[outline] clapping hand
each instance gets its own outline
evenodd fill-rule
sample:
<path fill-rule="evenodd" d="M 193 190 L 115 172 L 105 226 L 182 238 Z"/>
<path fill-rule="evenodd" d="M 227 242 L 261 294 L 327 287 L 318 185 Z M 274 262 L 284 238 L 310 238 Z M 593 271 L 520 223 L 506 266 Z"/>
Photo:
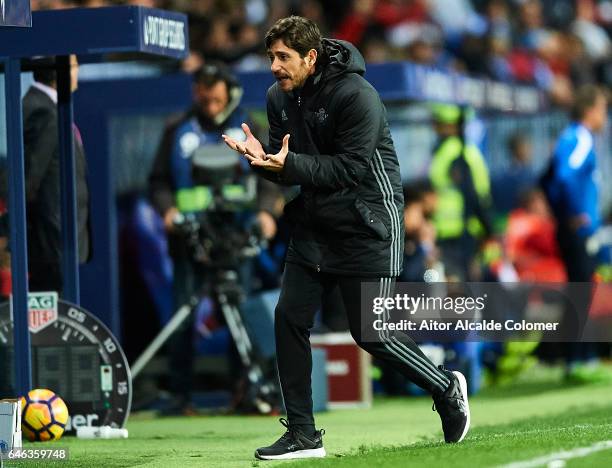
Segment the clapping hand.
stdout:
<path fill-rule="evenodd" d="M 249 127 L 245 122 L 241 126 L 247 137 L 245 141 L 240 142 L 229 136 L 224 134 L 222 136 L 223 140 L 229 147 L 245 156 L 251 161 L 265 158 L 265 152 L 260 142 L 252 133 Z"/>
<path fill-rule="evenodd" d="M 258 166 L 270 171 L 274 172 L 278 172 L 282 171 L 284 166 L 287 154 L 289 150 L 288 148 L 290 135 L 288 133 L 283 139 L 281 150 L 277 154 L 271 155 L 272 154 L 265 155 L 263 159 L 250 159 L 253 166 Z"/>
<path fill-rule="evenodd" d="M 279 172 L 283 169 L 286 157 L 289 150 L 288 147 L 290 135 L 288 134 L 284 137 L 281 149 L 276 155 L 266 154 L 260 142 L 255 138 L 247 124 L 243 122 L 242 128 L 247 137 L 244 142 L 240 142 L 227 135 L 223 134 L 222 138 L 229 147 L 245 156 L 253 166 L 258 166 L 273 172 Z"/>

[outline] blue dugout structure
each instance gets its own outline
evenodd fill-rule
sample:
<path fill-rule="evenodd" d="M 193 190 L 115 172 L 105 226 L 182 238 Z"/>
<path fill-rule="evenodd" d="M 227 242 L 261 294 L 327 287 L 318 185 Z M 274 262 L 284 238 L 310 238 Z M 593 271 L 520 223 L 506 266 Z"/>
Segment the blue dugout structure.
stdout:
<path fill-rule="evenodd" d="M 62 192 L 61 196 L 62 212 L 64 299 L 80 305 L 74 164 L 72 124 L 73 120 L 72 96 L 70 90 L 70 69 L 69 58 L 71 54 L 98 60 L 100 56 L 112 53 L 145 53 L 175 58 L 184 58 L 188 53 L 188 39 L 187 18 L 182 14 L 140 7 L 112 7 L 96 9 L 75 9 L 37 12 L 33 13 L 32 28 L 0 28 L 0 61 L 4 62 L 6 93 L 7 139 L 9 182 L 10 240 L 13 286 L 13 305 L 16 391 L 23 395 L 31 389 L 31 364 L 28 326 L 27 285 L 27 264 L 24 173 L 20 74 L 22 59 L 40 56 L 57 56 L 58 88 L 58 118 Z"/>

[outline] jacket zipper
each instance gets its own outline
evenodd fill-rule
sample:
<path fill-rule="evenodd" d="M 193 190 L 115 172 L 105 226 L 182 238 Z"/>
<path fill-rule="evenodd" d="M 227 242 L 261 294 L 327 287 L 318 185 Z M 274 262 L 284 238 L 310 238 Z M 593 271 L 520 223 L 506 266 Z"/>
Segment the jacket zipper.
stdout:
<path fill-rule="evenodd" d="M 297 106 L 299 110 L 301 107 L 301 101 L 302 103 L 301 95 L 298 95 L 297 98 Z M 321 271 L 321 266 L 320 264 L 316 264 L 315 267 L 317 273 L 320 273 Z M 301 118 L 303 119 L 303 117 Z M 303 120 L 302 121 L 303 124 Z"/>
<path fill-rule="evenodd" d="M 301 101 L 302 103 L 301 95 L 298 95 L 297 98 L 297 104 L 299 110 L 301 107 Z M 315 269 L 316 267 L 316 272 L 319 273 L 321 272 L 321 268 L 320 264 L 316 264 Z M 303 115 L 302 118 L 302 123 L 304 123 L 303 119 Z"/>

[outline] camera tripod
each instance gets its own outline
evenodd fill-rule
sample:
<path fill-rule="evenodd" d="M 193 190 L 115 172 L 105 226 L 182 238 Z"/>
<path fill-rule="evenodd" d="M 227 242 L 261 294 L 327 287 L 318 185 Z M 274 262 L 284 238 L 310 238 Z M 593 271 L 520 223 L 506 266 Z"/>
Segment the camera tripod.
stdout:
<path fill-rule="evenodd" d="M 183 222 L 192 253 L 191 259 L 195 275 L 199 282 L 199 286 L 187 302 L 178 309 L 169 321 L 131 366 L 132 376 L 134 380 L 160 349 L 181 326 L 192 317 L 203 295 L 202 291 L 208 284 L 211 298 L 218 306 L 224 318 L 237 351 L 247 379 L 244 400 L 259 413 L 267 414 L 273 411 L 278 397 L 278 386 L 266 378 L 258 357 L 256 348 L 253 343 L 246 328 L 240 312 L 240 305 L 243 301 L 245 294 L 239 280 L 237 264 L 259 254 L 261 247 L 260 236 L 252 234 L 246 236 L 240 246 L 225 255 L 213 256 L 221 260 L 212 260 L 210 254 L 204 247 L 207 243 L 202 241 L 200 234 L 202 226 L 211 229 L 207 224 L 198 224 L 192 219 Z M 217 243 L 209 241 L 208 245 Z"/>

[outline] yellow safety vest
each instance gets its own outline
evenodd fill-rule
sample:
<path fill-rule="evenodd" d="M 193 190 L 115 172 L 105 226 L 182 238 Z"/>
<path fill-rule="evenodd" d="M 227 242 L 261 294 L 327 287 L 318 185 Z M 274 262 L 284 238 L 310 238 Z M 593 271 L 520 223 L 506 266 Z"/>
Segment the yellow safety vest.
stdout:
<path fill-rule="evenodd" d="M 438 197 L 437 207 L 434 216 L 434 222 L 437 232 L 438 238 L 443 239 L 457 238 L 463 235 L 465 228 L 471 236 L 478 237 L 483 234 L 484 228 L 476 216 L 470 216 L 465 227 L 464 198 L 460 188 L 456 186 L 451 177 L 450 171 L 453 164 L 461 155 L 462 143 L 459 137 L 453 136 L 446 138 L 440 145 L 433 155 L 429 173 L 429 177 Z M 485 205 L 489 203 L 490 195 L 490 182 L 488 170 L 482 154 L 476 145 L 469 144 L 465 150 L 465 158 L 473 179 L 476 192 Z"/>

